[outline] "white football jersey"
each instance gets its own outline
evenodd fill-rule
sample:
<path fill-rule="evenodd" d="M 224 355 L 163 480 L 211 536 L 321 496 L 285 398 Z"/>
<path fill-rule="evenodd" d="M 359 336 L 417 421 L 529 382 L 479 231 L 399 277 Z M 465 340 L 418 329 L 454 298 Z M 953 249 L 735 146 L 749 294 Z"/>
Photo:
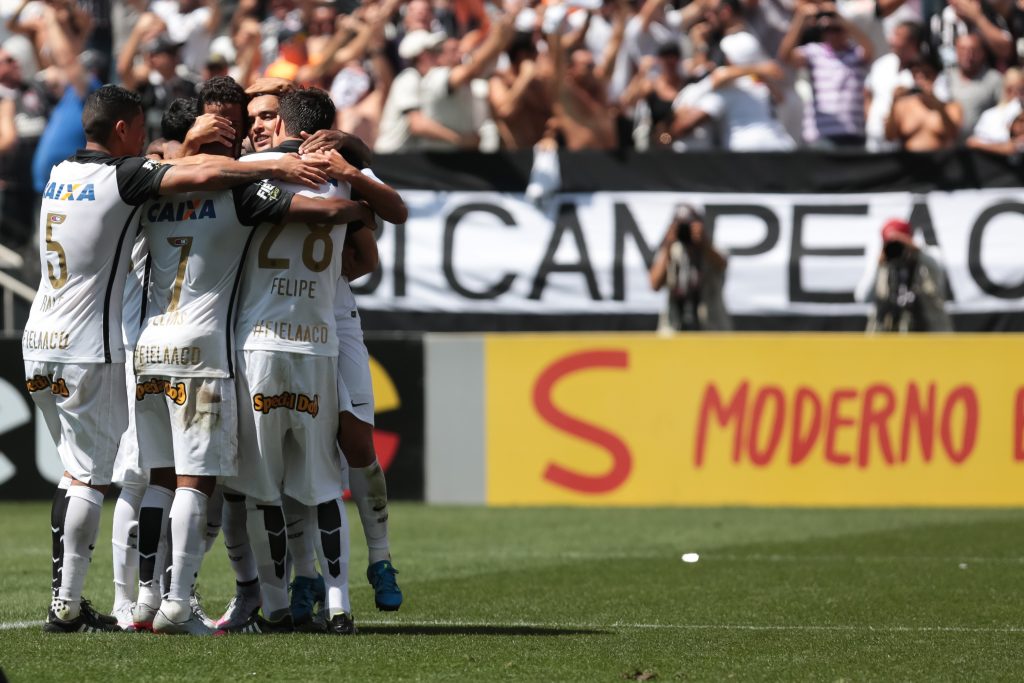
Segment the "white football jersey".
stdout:
<path fill-rule="evenodd" d="M 157 195 L 162 177 L 170 167 L 139 157 L 113 157 L 103 151 L 79 150 L 76 154 L 53 168 L 43 195 L 39 223 L 40 257 L 42 276 L 23 336 L 23 358 L 27 360 L 73 363 L 108 363 L 125 361 L 122 333 L 122 298 L 140 205 Z"/>
<path fill-rule="evenodd" d="M 142 322 L 142 307 L 144 283 L 146 275 L 146 263 L 148 255 L 148 244 L 140 226 L 137 231 L 131 253 L 128 272 L 123 294 L 122 319 L 122 335 L 127 355 L 131 355 L 137 342 Z"/>
<path fill-rule="evenodd" d="M 135 371 L 138 376 L 204 377 L 229 378 L 234 376 L 233 316 L 241 279 L 241 269 L 257 225 L 282 222 L 294 195 L 263 181 L 225 191 L 189 193 L 162 198 L 144 205 L 140 222 L 148 242 L 147 287 L 143 326 L 135 349 Z"/>
<path fill-rule="evenodd" d="M 247 350 L 279 351 L 336 357 L 338 348 L 334 312 L 336 288 L 341 275 L 341 252 L 347 229 L 345 225 L 318 225 L 291 224 L 271 226 L 265 225 L 258 228 L 246 259 L 237 329 L 238 347 Z M 303 196 L 347 199 L 351 196 L 349 184 L 332 181 L 314 189 L 281 183 L 281 187 Z M 272 150 L 243 157 L 242 161 L 273 159 L 298 150 L 299 142 L 289 141 Z"/>

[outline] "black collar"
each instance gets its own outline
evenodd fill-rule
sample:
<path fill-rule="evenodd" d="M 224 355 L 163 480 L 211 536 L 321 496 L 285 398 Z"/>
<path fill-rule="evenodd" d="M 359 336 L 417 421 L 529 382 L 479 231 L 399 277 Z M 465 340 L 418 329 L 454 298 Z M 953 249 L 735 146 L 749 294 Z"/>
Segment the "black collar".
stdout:
<path fill-rule="evenodd" d="M 302 140 L 296 139 L 287 139 L 277 146 L 265 151 L 269 152 L 290 153 L 298 153 L 300 147 L 302 143 Z"/>

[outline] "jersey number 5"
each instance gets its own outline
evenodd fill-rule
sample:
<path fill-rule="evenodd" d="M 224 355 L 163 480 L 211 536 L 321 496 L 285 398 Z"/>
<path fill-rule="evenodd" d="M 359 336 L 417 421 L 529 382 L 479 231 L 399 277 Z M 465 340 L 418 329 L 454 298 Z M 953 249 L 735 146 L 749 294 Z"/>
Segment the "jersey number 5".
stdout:
<path fill-rule="evenodd" d="M 334 247 L 331 231 L 333 226 L 329 224 L 312 224 L 308 226 L 310 232 L 303 241 L 302 256 L 302 262 L 311 272 L 320 272 L 326 269 L 331 263 Z M 258 253 L 258 267 L 263 268 L 280 270 L 290 267 L 290 259 L 271 257 L 269 253 L 274 242 L 285 228 L 284 224 L 272 226 L 260 245 Z M 319 258 L 314 254 L 320 250 Z"/>
<path fill-rule="evenodd" d="M 51 261 L 47 258 L 47 271 L 49 280 L 53 289 L 59 289 L 67 283 L 68 274 L 65 251 L 61 244 L 53 239 L 53 227 L 62 225 L 66 219 L 66 215 L 59 213 L 47 213 L 46 217 L 45 238 L 47 252 L 55 252 L 57 256 L 57 265 L 56 269 Z"/>

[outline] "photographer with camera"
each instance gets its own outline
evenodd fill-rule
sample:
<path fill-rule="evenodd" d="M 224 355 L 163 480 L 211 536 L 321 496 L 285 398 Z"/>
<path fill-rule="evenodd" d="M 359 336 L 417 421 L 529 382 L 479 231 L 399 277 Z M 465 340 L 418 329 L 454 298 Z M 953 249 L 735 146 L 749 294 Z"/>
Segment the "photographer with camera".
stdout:
<path fill-rule="evenodd" d="M 723 293 L 727 256 L 712 245 L 710 236 L 705 233 L 703 215 L 692 206 L 684 204 L 679 206 L 656 254 L 649 272 L 651 287 L 656 291 L 667 285 L 668 291 L 667 306 L 659 320 L 659 331 L 678 330 L 700 330 L 723 331 L 732 330 L 732 323 L 724 304 Z"/>
<path fill-rule="evenodd" d="M 873 302 L 873 307 L 868 316 L 866 332 L 953 332 L 952 322 L 944 307 L 946 284 L 945 274 L 939 262 L 924 248 L 919 247 L 913 240 L 913 227 L 906 221 L 891 218 L 882 228 L 882 251 L 873 277 L 859 286 L 857 300 Z"/>

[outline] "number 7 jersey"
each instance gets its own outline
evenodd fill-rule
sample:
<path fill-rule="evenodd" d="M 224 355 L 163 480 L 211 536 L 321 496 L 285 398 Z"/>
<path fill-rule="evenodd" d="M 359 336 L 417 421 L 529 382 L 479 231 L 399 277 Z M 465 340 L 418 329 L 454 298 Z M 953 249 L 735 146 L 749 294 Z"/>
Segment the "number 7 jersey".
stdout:
<path fill-rule="evenodd" d="M 266 222 L 280 223 L 290 207 L 292 194 L 263 181 L 225 191 L 189 193 L 169 196 L 147 204 L 143 209 L 141 223 L 149 248 L 145 280 L 144 322 L 135 347 L 135 372 L 140 376 L 203 377 L 233 378 L 234 349 L 232 341 L 233 311 L 237 297 L 245 252 L 249 249 L 254 227 Z"/>
<path fill-rule="evenodd" d="M 236 334 L 238 348 L 246 350 L 278 351 L 323 356 L 337 356 L 338 348 L 334 311 L 335 291 L 342 272 L 341 253 L 347 230 L 346 225 L 310 224 L 291 224 L 258 228 L 246 258 Z M 331 181 L 314 190 L 282 183 L 281 187 L 303 196 L 348 199 L 351 192 L 348 184 Z M 273 159 L 297 150 L 299 143 L 286 142 L 273 150 L 243 157 L 242 161 Z"/>

